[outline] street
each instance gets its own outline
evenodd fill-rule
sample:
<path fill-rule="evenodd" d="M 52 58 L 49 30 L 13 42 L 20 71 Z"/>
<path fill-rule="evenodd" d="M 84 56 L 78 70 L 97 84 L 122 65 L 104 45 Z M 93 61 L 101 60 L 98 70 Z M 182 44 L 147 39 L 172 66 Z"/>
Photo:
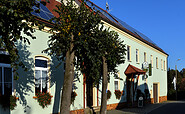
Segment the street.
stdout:
<path fill-rule="evenodd" d="M 185 101 L 166 101 L 162 103 L 150 104 L 148 104 L 141 108 L 124 108 L 120 110 L 112 110 L 108 111 L 108 114 L 176 114 L 174 113 L 179 114 L 185 114 Z"/>
<path fill-rule="evenodd" d="M 176 114 L 174 113 L 179 114 L 184 114 L 185 112 L 185 101 L 174 101 L 176 102 L 172 102 L 166 103 L 166 104 L 161 106 L 161 107 L 155 109 L 148 113 L 149 114 Z"/>

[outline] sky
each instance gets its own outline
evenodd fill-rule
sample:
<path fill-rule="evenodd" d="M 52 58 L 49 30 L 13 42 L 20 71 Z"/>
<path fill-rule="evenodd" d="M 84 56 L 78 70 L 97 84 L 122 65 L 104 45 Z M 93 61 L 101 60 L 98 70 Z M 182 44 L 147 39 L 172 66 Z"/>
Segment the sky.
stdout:
<path fill-rule="evenodd" d="M 106 1 L 108 2 L 109 6 L 109 13 L 115 16 L 125 22 L 129 25 L 142 33 L 148 37 L 161 48 L 167 53 L 169 54 L 168 61 L 168 68 L 175 69 L 176 64 L 179 71 L 185 68 L 185 0 L 89 0 L 104 9 L 106 8 Z M 176 60 L 181 59 L 178 61 Z"/>

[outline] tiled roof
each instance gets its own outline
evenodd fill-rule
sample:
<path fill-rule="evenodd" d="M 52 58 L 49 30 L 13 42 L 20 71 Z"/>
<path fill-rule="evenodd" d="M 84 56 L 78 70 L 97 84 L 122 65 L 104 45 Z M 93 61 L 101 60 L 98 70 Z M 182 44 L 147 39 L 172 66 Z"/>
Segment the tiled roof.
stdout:
<path fill-rule="evenodd" d="M 32 12 L 32 14 L 36 16 L 45 20 L 49 20 L 54 17 L 54 16 L 47 7 L 42 4 L 40 4 L 39 8 L 40 6 L 40 13 L 38 13 Z M 34 11 L 39 9 L 35 6 L 34 6 L 32 7 Z M 38 0 L 38 2 L 39 2 L 39 1 Z"/>
<path fill-rule="evenodd" d="M 95 11 L 99 11 L 100 13 L 100 15 L 104 21 L 116 27 L 129 34 L 133 36 L 139 40 L 145 43 L 162 52 L 168 55 L 166 52 L 165 52 L 150 39 L 146 36 L 140 32 L 133 28 L 123 21 L 112 15 L 106 11 L 101 8 L 90 1 L 89 0 L 85 0 L 86 3 L 88 7 Z M 40 13 L 36 13 L 32 12 L 32 14 L 38 17 L 42 20 L 43 23 L 44 19 L 46 21 L 50 19 L 55 16 L 59 16 L 54 12 L 52 11 L 56 4 L 58 4 L 60 3 L 55 0 L 50 0 L 50 4 L 48 4 L 45 6 L 41 4 L 40 5 Z M 82 0 L 77 0 L 75 1 L 79 4 L 81 1 Z M 34 6 L 33 8 L 34 10 L 38 9 L 38 8 Z"/>
<path fill-rule="evenodd" d="M 125 71 L 126 76 L 127 75 L 134 74 L 145 74 L 146 72 L 134 66 L 129 64 L 126 70 Z"/>
<path fill-rule="evenodd" d="M 104 21 L 108 22 L 109 24 L 113 25 L 118 28 L 131 35 L 143 42 L 149 45 L 162 52 L 168 55 L 166 52 L 165 52 L 158 46 L 149 38 L 140 32 L 130 26 L 125 22 L 121 20 L 109 13 L 98 6 L 89 0 L 85 0 L 85 1 L 89 7 L 95 11 L 100 11 L 101 14 L 100 15 Z"/>

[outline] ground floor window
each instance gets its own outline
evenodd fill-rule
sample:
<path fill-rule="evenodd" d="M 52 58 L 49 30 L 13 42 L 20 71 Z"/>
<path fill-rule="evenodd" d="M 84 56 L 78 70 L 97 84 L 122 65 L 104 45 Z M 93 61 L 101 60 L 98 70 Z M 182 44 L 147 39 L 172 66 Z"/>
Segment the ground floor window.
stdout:
<path fill-rule="evenodd" d="M 44 93 L 48 92 L 49 84 L 48 68 L 48 59 L 43 57 L 36 57 L 35 60 L 35 93 L 40 92 L 44 92 Z"/>
<path fill-rule="evenodd" d="M 13 91 L 13 78 L 12 67 L 11 69 L 10 64 L 6 64 L 0 63 L 0 95 L 11 95 Z"/>
<path fill-rule="evenodd" d="M 118 80 L 115 80 L 114 82 L 115 90 L 118 90 Z"/>
<path fill-rule="evenodd" d="M 115 74 L 114 85 L 115 90 L 119 90 L 120 89 L 119 86 L 119 79 L 120 75 L 119 72 Z"/>

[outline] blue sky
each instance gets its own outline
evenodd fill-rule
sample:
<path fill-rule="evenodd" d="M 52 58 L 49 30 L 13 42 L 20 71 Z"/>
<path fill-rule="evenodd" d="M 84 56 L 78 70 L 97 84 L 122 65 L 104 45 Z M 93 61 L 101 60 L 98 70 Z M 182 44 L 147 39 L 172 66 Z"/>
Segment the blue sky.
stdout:
<path fill-rule="evenodd" d="M 169 54 L 168 61 L 168 65 L 171 69 L 175 69 L 175 65 L 177 64 L 178 71 L 185 67 L 185 0 L 91 0 L 94 3 L 104 9 L 105 9 L 105 7 L 106 1 L 108 2 L 110 10 L 109 14 L 110 13 L 117 17 L 126 23 L 147 36 L 153 41 L 161 48 L 167 53 Z M 177 59 L 182 59 L 178 62 Z"/>

